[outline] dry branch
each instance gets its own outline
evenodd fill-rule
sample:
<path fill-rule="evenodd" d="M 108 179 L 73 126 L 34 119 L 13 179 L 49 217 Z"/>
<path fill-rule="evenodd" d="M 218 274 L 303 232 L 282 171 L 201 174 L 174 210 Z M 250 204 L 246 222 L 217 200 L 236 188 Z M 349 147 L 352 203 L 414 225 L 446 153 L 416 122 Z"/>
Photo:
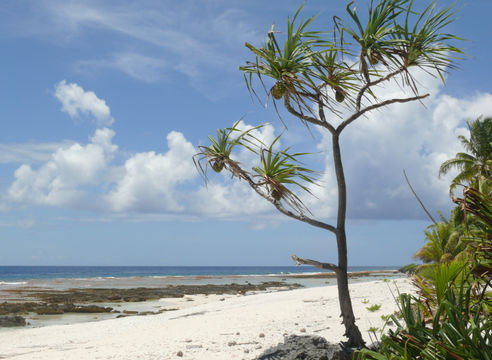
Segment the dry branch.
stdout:
<path fill-rule="evenodd" d="M 336 273 L 340 271 L 340 269 L 335 265 L 331 263 L 327 263 L 321 262 L 315 260 L 307 259 L 300 258 L 295 255 L 292 255 L 292 258 L 296 264 L 296 266 L 302 265 L 302 264 L 315 266 L 316 267 L 322 269 L 334 271 Z"/>

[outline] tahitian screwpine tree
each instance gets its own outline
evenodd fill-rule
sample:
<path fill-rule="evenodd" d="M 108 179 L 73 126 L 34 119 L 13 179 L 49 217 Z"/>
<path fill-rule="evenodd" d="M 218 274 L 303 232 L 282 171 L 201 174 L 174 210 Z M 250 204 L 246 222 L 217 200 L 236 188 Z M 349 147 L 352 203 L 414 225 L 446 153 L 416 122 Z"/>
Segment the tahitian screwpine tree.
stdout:
<path fill-rule="evenodd" d="M 453 43 L 459 38 L 443 30 L 453 21 L 454 11 L 451 6 L 438 10 L 434 1 L 424 8 L 415 8 L 412 0 L 381 0 L 369 7 L 368 17 L 363 21 L 356 12 L 353 1 L 346 6 L 348 21 L 343 21 L 335 15 L 333 32 L 308 31 L 316 17 L 298 22 L 301 7 L 292 19 L 288 19 L 285 31 L 280 33 L 272 26 L 265 39 L 265 43 L 258 48 L 246 42 L 246 46 L 255 58 L 239 68 L 244 74 L 247 87 L 251 94 L 259 99 L 255 86 L 260 84 L 268 100 L 272 97 L 273 104 L 277 109 L 277 100 L 292 115 L 307 126 L 318 126 L 331 134 L 333 160 L 338 192 L 338 205 L 335 225 L 316 220 L 292 189 L 310 190 L 307 185 L 315 181 L 312 170 L 302 167 L 299 158 L 307 154 L 290 154 L 288 149 L 275 152 L 271 146 L 260 144 L 256 150 L 250 145 L 254 140 L 251 134 L 237 133 L 238 145 L 244 144 L 259 155 L 260 166 L 253 168 L 252 172 L 243 169 L 240 163 L 230 158 L 228 154 L 210 151 L 210 147 L 202 146 L 195 158 L 197 164 L 206 163 L 197 167 L 206 176 L 207 165 L 213 165 L 219 160 L 225 170 L 246 183 L 284 215 L 333 233 L 337 242 L 338 263 L 334 264 L 292 256 L 297 265 L 307 264 L 336 272 L 338 292 L 342 321 L 345 327 L 346 345 L 353 347 L 363 347 L 364 342 L 355 320 L 348 286 L 346 221 L 347 193 L 340 146 L 340 137 L 344 129 L 356 120 L 372 111 L 397 103 L 404 103 L 421 100 L 430 95 L 420 93 L 418 83 L 412 75 L 412 69 L 419 68 L 444 80 L 444 74 L 463 54 Z M 373 90 L 391 82 L 397 82 L 400 86 L 410 90 L 408 96 L 382 99 L 377 97 Z M 221 130 L 233 139 L 237 127 Z"/>

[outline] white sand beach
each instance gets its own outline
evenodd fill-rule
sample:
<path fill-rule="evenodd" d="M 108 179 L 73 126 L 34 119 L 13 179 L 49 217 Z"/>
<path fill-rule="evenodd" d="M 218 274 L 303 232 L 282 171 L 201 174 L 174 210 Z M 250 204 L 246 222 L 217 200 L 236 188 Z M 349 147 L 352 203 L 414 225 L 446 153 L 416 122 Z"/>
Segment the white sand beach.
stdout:
<path fill-rule="evenodd" d="M 282 341 L 285 335 L 319 335 L 334 343 L 344 340 L 343 335 L 344 329 L 340 322 L 336 285 L 286 291 L 240 295 L 188 296 L 178 299 L 165 299 L 166 304 L 173 303 L 168 308 L 179 308 L 158 315 L 138 316 L 69 325 L 57 325 L 35 328 L 4 330 L 0 331 L 0 359 L 32 360 L 41 359 L 51 360 L 120 359 L 146 359 L 150 360 L 179 359 L 207 360 L 222 359 L 252 359 L 268 348 Z M 376 281 L 357 283 L 350 285 L 353 304 L 358 324 L 367 342 L 371 342 L 368 331 L 370 327 L 381 327 L 384 323 L 380 316 L 392 313 L 397 307 L 390 292 L 396 293 L 396 287 L 402 292 L 411 292 L 412 288 L 408 279 L 401 278 L 390 282 Z M 381 304 L 380 310 L 372 312 L 366 308 L 375 304 Z"/>

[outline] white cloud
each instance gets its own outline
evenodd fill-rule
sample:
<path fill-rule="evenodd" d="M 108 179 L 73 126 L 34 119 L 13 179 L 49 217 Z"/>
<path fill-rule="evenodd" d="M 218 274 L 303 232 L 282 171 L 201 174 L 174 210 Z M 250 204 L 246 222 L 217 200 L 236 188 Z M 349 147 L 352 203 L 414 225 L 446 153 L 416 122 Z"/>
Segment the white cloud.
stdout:
<path fill-rule="evenodd" d="M 89 116 L 91 115 L 99 126 L 109 126 L 115 121 L 111 116 L 109 108 L 104 100 L 97 97 L 95 93 L 91 91 L 86 91 L 80 86 L 74 83 L 68 83 L 64 80 L 55 85 L 55 96 L 62 104 L 62 110 L 67 113 L 68 113 L 71 118 L 76 118 L 82 115 Z"/>
<path fill-rule="evenodd" d="M 115 131 L 106 128 L 97 130 L 86 146 L 76 143 L 67 148 L 61 148 L 52 154 L 51 159 L 37 169 L 33 169 L 30 165 L 25 164 L 19 167 L 14 174 L 15 180 L 7 191 L 7 196 L 10 201 L 18 203 L 63 206 L 77 206 L 87 199 L 83 198 L 85 186 L 95 185 L 100 181 L 101 173 L 105 171 L 117 148 L 111 141 Z"/>
<path fill-rule="evenodd" d="M 172 131 L 167 136 L 169 150 L 164 154 L 157 154 L 153 152 L 138 153 L 129 158 L 124 165 L 124 174 L 117 182 L 115 189 L 110 192 L 107 199 L 113 211 L 122 212 L 168 212 L 172 213 L 185 211 L 185 209 L 179 200 L 180 194 L 176 186 L 197 176 L 197 172 L 192 161 L 192 157 L 196 151 L 191 143 L 187 141 L 181 132 Z"/>
<path fill-rule="evenodd" d="M 428 76 L 422 72 L 415 75 L 424 88 L 423 93 L 428 92 L 433 95 L 424 101 L 425 108 L 418 102 L 391 105 L 380 111 L 374 111 L 357 120 L 346 128 L 341 135 L 341 147 L 348 189 L 348 215 L 352 218 L 373 218 L 396 219 L 421 218 L 425 216 L 419 205 L 411 193 L 401 171 L 405 169 L 413 186 L 428 208 L 434 213 L 438 210 L 445 211 L 453 206 L 447 194 L 452 174 L 438 180 L 438 170 L 441 163 L 463 150 L 457 138 L 459 134 L 469 136 L 462 120 L 492 113 L 492 94 L 479 94 L 467 99 L 459 99 L 442 94 L 443 86 L 439 79 Z M 323 140 L 317 149 L 326 151 L 326 165 L 323 177 L 324 188 L 320 189 L 313 188 L 313 192 L 319 197 L 320 201 L 313 200 L 305 197 L 306 201 L 318 216 L 333 218 L 336 214 L 337 191 L 332 162 L 331 139 L 328 132 L 322 131 Z M 411 96 L 411 93 L 404 94 L 397 84 L 386 84 L 376 91 L 380 99 Z"/>
<path fill-rule="evenodd" d="M 127 157 L 122 165 L 114 162 L 118 147 L 112 143 L 114 132 L 106 127 L 96 131 L 88 144 L 61 144 L 40 167 L 34 168 L 26 163 L 15 171 L 15 180 L 9 188 L 6 199 L 12 203 L 46 205 L 89 209 L 111 213 L 117 216 L 148 216 L 212 217 L 240 219 L 250 218 L 262 219 L 277 218 L 276 210 L 243 182 L 233 179 L 225 172 L 219 175 L 211 173 L 207 189 L 191 161 L 196 150 L 181 132 L 172 131 L 167 135 L 168 151 L 164 153 L 140 152 Z M 419 79 L 433 95 L 425 101 L 425 107 L 416 102 L 392 105 L 381 111 L 369 113 L 346 128 L 341 137 L 342 152 L 348 188 L 348 216 L 353 219 L 373 218 L 386 219 L 423 218 L 423 214 L 404 181 L 401 169 L 405 168 L 415 189 L 432 211 L 445 210 L 452 205 L 447 195 L 450 175 L 444 179 L 437 179 L 438 165 L 461 150 L 457 135 L 469 135 L 462 120 L 492 114 L 492 94 L 477 94 L 467 99 L 458 99 L 441 93 L 443 88 L 439 80 L 416 74 Z M 328 132 L 323 132 L 317 148 L 320 152 L 304 159 L 309 167 L 322 170 L 319 186 L 309 186 L 314 196 L 302 195 L 306 205 L 320 218 L 332 218 L 336 215 L 337 191 L 331 156 L 331 140 Z M 269 124 L 253 132 L 254 136 L 268 144 L 275 138 L 275 128 Z M 242 149 L 234 156 L 248 171 L 257 161 L 257 156 Z M 379 98 L 385 99 L 402 91 L 394 84 L 378 90 Z M 240 130 L 252 129 L 251 125 L 242 122 L 238 125 Z M 304 151 L 300 142 L 295 151 Z"/>
<path fill-rule="evenodd" d="M 264 215 L 270 213 L 274 210 L 272 205 L 256 194 L 246 183 L 235 180 L 222 183 L 214 182 L 209 183 L 206 187 L 202 187 L 197 191 L 192 193 L 189 197 L 190 211 L 199 214 L 212 217 L 231 218 L 238 218 L 252 216 Z"/>

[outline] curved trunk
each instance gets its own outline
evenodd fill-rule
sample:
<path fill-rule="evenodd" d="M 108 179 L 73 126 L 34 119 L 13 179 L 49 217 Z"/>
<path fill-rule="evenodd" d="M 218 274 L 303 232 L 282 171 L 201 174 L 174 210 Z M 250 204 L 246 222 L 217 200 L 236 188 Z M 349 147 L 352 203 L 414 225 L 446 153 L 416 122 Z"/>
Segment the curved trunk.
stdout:
<path fill-rule="evenodd" d="M 361 347 L 365 345 L 361 334 L 355 322 L 355 317 L 353 311 L 348 285 L 347 264 L 347 250 L 345 226 L 346 216 L 346 186 L 340 149 L 339 140 L 339 135 L 333 132 L 332 137 L 333 156 L 338 188 L 338 201 L 337 230 L 336 235 L 338 254 L 338 271 L 336 271 L 338 292 L 342 321 L 345 327 L 345 335 L 348 339 L 347 345 L 351 347 Z"/>

